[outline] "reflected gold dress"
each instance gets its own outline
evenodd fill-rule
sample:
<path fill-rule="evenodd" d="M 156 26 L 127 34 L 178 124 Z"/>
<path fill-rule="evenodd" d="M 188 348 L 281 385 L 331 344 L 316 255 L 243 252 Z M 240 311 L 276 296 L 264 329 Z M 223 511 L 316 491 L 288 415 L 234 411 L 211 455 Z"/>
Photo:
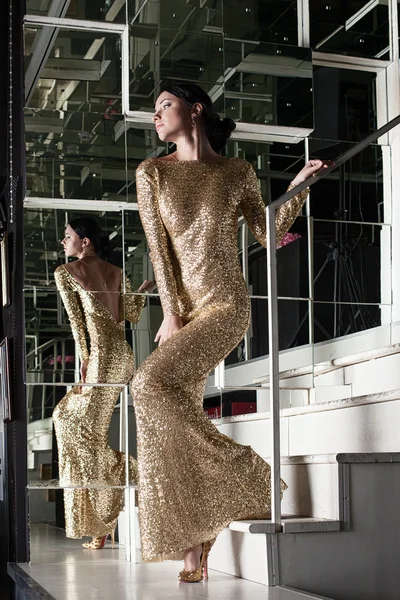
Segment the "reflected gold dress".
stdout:
<path fill-rule="evenodd" d="M 148 158 L 137 169 L 137 193 L 140 214 L 148 241 L 164 315 L 181 315 L 185 326 L 154 351 L 138 370 L 132 384 L 137 425 L 139 512 L 143 560 L 182 559 L 184 550 L 213 538 L 234 519 L 270 518 L 270 466 L 248 446 L 238 444 L 218 431 L 203 412 L 203 396 L 208 375 L 241 341 L 249 325 L 250 303 L 238 256 L 237 237 L 238 213 L 242 212 L 250 228 L 259 242 L 266 246 L 266 226 L 265 209 L 256 175 L 251 165 L 241 158 L 221 158 L 191 161 L 167 161 Z M 281 240 L 296 218 L 307 196 L 307 192 L 295 197 L 277 211 L 277 243 Z M 281 482 L 282 492 L 287 486 Z"/>
<path fill-rule="evenodd" d="M 120 290 L 120 322 L 116 320 L 94 292 L 86 291 L 74 278 L 64 264 L 55 270 L 55 280 L 69 318 L 73 335 L 78 347 L 81 360 L 89 359 L 86 381 L 94 386 L 75 387 L 61 400 L 54 410 L 53 419 L 57 439 L 59 466 L 60 486 L 80 485 L 111 486 L 125 485 L 125 455 L 108 446 L 108 432 L 115 405 L 122 387 L 95 387 L 100 383 L 128 383 L 134 373 L 134 357 L 131 347 L 125 340 L 124 321 L 128 319 L 134 323 L 138 321 L 145 303 L 145 296 L 133 296 L 129 280 L 125 278 L 125 295 Z M 103 536 L 115 529 L 117 519 L 124 505 L 124 489 L 64 489 L 66 535 L 70 538 L 80 538 L 84 536 Z M 136 483 L 137 475 L 136 461 L 130 456 L 129 461 L 130 480 Z M 86 340 L 86 330 L 89 334 L 90 354 Z M 121 287 L 123 281 L 121 271 Z"/>

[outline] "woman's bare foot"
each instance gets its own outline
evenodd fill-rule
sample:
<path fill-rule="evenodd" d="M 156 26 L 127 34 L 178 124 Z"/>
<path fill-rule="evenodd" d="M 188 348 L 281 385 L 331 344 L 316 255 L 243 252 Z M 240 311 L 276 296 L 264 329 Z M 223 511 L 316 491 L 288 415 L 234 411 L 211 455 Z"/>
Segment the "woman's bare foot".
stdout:
<path fill-rule="evenodd" d="M 187 549 L 184 554 L 184 569 L 187 571 L 194 571 L 199 568 L 201 555 L 202 551 L 202 545 L 200 545 L 193 547 Z"/>

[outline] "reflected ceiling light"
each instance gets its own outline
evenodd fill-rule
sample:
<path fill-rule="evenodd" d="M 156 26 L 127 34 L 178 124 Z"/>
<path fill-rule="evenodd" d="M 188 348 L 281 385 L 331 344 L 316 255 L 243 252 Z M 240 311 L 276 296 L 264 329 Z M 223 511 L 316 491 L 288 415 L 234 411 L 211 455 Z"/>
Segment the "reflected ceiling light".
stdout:
<path fill-rule="evenodd" d="M 111 240 L 115 238 L 118 234 L 118 232 L 117 231 L 113 231 L 109 236 L 110 241 Z"/>

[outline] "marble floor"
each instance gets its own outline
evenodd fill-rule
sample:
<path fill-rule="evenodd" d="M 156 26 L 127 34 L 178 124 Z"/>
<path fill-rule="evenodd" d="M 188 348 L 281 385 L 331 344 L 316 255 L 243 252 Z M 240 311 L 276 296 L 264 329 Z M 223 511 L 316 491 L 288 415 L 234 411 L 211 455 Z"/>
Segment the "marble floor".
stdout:
<path fill-rule="evenodd" d="M 126 563 L 124 548 L 112 549 L 109 542 L 102 551 L 91 551 L 81 548 L 79 540 L 67 540 L 63 530 L 43 524 L 33 526 L 31 532 L 31 564 L 19 566 L 56 600 L 210 600 L 319 600 L 316 596 L 295 592 L 286 588 L 266 588 L 265 586 L 210 570 L 208 582 L 194 584 L 178 583 L 177 576 L 182 564 L 176 562 L 154 563 Z"/>

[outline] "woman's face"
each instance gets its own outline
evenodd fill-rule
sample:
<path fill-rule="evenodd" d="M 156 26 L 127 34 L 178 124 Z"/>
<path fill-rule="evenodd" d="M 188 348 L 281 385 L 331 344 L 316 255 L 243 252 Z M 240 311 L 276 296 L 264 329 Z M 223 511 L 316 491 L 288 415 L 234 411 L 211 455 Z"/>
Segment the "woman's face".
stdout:
<path fill-rule="evenodd" d="M 157 99 L 155 106 L 155 111 L 153 119 L 159 139 L 168 142 L 176 142 L 177 139 L 187 134 L 192 129 L 191 120 L 191 112 L 187 105 L 179 98 L 167 92 L 162 92 Z"/>
<path fill-rule="evenodd" d="M 81 239 L 77 233 L 68 225 L 66 226 L 64 239 L 61 241 L 66 257 L 77 257 L 84 249 L 87 245 L 87 238 Z"/>

